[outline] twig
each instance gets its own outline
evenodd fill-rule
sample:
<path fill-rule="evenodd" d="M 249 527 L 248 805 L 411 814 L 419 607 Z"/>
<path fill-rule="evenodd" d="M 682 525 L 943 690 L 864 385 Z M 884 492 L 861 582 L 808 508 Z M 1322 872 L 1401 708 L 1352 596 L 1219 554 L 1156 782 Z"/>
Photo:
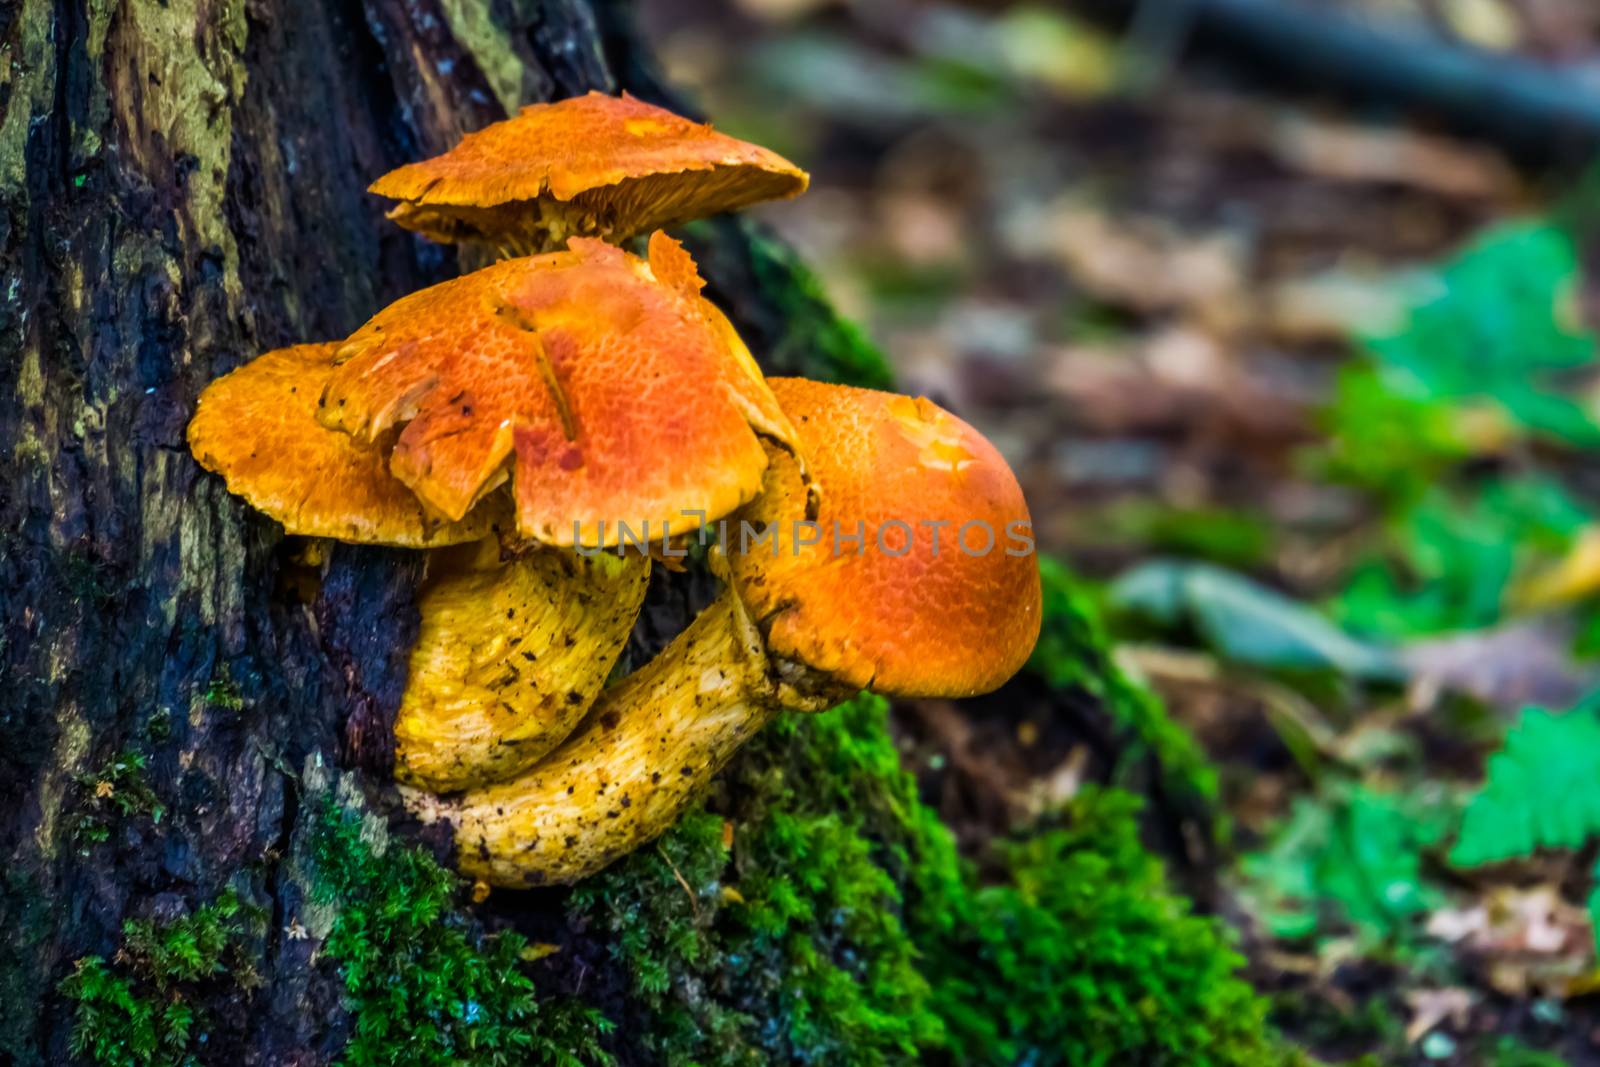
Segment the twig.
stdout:
<path fill-rule="evenodd" d="M 690 885 L 673 862 L 659 841 L 656 846 L 658 852 L 666 863 L 677 881 L 688 896 L 695 921 L 699 923 L 700 915 L 697 899 Z"/>
<path fill-rule="evenodd" d="M 1430 112 L 1459 131 L 1483 137 L 1527 158 L 1586 164 L 1600 146 L 1600 92 L 1564 70 L 1446 40 L 1399 20 L 1358 19 L 1325 3 L 1300 3 L 1293 0 L 1083 0 L 1086 12 L 1118 23 L 1158 21 L 1163 8 L 1188 29 L 1190 51 L 1243 64 L 1287 84 L 1335 93 L 1383 107 Z"/>

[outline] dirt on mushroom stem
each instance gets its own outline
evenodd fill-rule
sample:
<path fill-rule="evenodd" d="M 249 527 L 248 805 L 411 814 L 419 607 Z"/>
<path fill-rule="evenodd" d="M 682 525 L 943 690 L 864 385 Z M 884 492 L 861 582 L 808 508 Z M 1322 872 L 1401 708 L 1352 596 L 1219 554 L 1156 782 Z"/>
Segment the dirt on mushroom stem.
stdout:
<path fill-rule="evenodd" d="M 503 560 L 499 542 L 491 540 L 432 554 L 420 601 L 421 627 L 410 660 L 410 674 L 395 725 L 395 777 L 406 784 L 444 792 L 506 779 L 526 769 L 562 741 L 580 721 L 599 692 L 625 644 L 644 597 L 651 566 L 648 556 L 634 552 L 586 555 L 540 546 Z"/>
<path fill-rule="evenodd" d="M 603 693 L 577 731 L 520 778 L 449 800 L 415 790 L 403 790 L 408 807 L 425 822 L 445 821 L 454 826 L 461 872 L 494 885 L 514 887 L 575 881 L 597 871 L 668 829 L 740 747 L 783 709 L 822 711 L 854 693 L 819 675 L 778 668 L 767 656 L 761 635 L 734 592 L 728 588 L 653 661 Z"/>

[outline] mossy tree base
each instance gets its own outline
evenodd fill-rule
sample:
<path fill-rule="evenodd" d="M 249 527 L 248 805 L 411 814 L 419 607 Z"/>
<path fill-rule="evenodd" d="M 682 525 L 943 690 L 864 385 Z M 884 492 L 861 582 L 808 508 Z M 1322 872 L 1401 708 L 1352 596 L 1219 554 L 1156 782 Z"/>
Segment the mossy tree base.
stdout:
<path fill-rule="evenodd" d="M 705 1057 L 751 1063 L 816 1049 L 869 1062 L 933 1056 L 1001 1063 L 1034 1042 L 1122 1041 L 1137 1054 L 1203 1040 L 1213 1063 L 1259 1062 L 1256 1011 L 1210 927 L 1184 916 L 1132 840 L 1120 800 L 1080 816 L 1110 850 L 1055 836 L 1008 854 L 1009 897 L 981 889 L 895 767 L 880 705 L 787 725 L 752 747 L 720 782 L 714 809 L 577 891 L 495 895 L 478 909 L 428 854 L 383 828 L 391 727 L 416 626 L 416 554 L 339 546 L 318 564 L 195 467 L 182 431 L 205 382 L 269 347 L 344 336 L 391 299 L 455 272 L 454 255 L 394 229 L 364 185 L 398 163 L 434 152 L 523 102 L 599 89 L 663 96 L 621 5 L 573 0 L 340 0 L 20 0 L 0 9 L 0 378 L 0 781 L 0 1063 L 212 1063 L 661 1061 L 713 1038 Z M 773 370 L 879 385 L 888 379 L 868 344 L 832 314 L 787 252 L 746 224 L 717 221 L 692 234 L 714 294 Z M 998 960 L 981 996 L 953 987 L 948 959 L 1002 951 L 993 923 L 1049 915 L 1071 924 L 1136 921 L 1142 938 L 1173 939 L 1176 971 L 1129 956 L 1096 972 L 1098 985 L 1061 989 L 1029 979 L 1067 960 Z M 1157 778 L 1182 792 L 1194 779 L 1144 707 L 1129 715 L 1100 648 L 1066 684 L 1113 732 L 1155 751 Z M 1043 1033 L 1026 1019 L 990 1019 L 1009 981 L 1078 1005 L 1094 1030 Z M 693 582 L 653 588 L 636 659 L 683 621 L 707 591 Z M 1133 898 L 1028 899 L 1038 865 L 1139 887 Z M 1205 1000 L 1138 1005 L 1143 1024 L 1093 991 L 1143 989 L 1154 975 Z M 1194 1011 L 1193 1019 L 1153 1025 L 1151 1013 Z M 1090 961 L 1102 942 L 1072 942 Z"/>

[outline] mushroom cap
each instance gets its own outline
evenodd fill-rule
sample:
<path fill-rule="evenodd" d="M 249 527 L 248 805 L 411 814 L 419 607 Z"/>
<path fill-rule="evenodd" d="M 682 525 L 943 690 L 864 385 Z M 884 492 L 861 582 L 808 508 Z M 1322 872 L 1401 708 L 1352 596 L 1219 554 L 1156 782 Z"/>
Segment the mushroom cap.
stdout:
<path fill-rule="evenodd" d="M 570 204 L 568 232 L 605 235 L 616 241 L 640 232 L 803 192 L 808 176 L 783 157 L 627 95 L 615 97 L 592 91 L 584 96 L 527 106 L 518 115 L 464 136 L 458 145 L 438 157 L 397 168 L 371 184 L 370 191 L 402 202 L 390 215 L 399 224 L 436 240 L 493 239 L 500 232 L 518 229 L 531 201 Z"/>
<path fill-rule="evenodd" d="M 802 544 L 815 534 L 794 525 L 804 518 L 805 488 L 792 459 L 775 454 L 764 494 L 738 515 L 755 530 L 773 524 L 776 541 L 740 543 L 741 532 L 730 523 L 724 540 L 732 582 L 765 635 L 770 653 L 797 661 L 853 686 L 897 696 L 961 696 L 990 691 L 1016 672 L 1033 649 L 1041 622 L 1041 591 L 1028 511 L 1020 487 L 1004 459 L 979 432 L 926 399 L 797 379 L 773 378 L 768 382 L 798 432 L 800 448 L 822 490 L 817 544 Z M 850 540 L 860 525 L 862 552 Z"/>
<path fill-rule="evenodd" d="M 342 347 L 319 414 L 323 424 L 366 440 L 384 438 L 398 427 L 389 470 L 429 506 L 454 519 L 467 515 L 480 497 L 512 476 L 519 533 L 552 545 L 616 545 L 627 539 L 672 537 L 726 514 L 758 493 L 768 460 L 758 432 L 793 448 L 794 431 L 732 328 L 701 296 L 693 262 L 674 241 L 659 233 L 651 238 L 649 262 L 594 239 L 574 238 L 569 250 L 507 261 L 402 298 L 373 318 Z"/>
<path fill-rule="evenodd" d="M 323 427 L 317 420 L 318 401 L 334 368 L 335 343 L 299 345 L 271 351 L 207 385 L 187 431 L 191 449 L 202 467 L 223 476 L 230 491 L 279 522 L 292 534 L 407 547 L 430 547 L 477 540 L 499 527 L 510 528 L 510 503 L 501 495 L 453 522 L 428 513 L 415 495 L 389 473 L 383 449 Z"/>

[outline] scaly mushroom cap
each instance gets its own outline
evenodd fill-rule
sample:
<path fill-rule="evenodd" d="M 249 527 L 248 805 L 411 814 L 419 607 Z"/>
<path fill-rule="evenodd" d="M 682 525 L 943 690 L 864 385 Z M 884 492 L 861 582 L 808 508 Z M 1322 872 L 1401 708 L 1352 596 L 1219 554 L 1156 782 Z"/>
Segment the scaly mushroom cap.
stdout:
<path fill-rule="evenodd" d="M 404 425 L 394 443 L 389 470 L 432 508 L 457 519 L 512 472 L 519 533 L 551 545 L 618 545 L 621 523 L 654 541 L 697 528 L 699 511 L 712 521 L 757 494 L 768 461 L 758 432 L 793 448 L 794 432 L 736 334 L 701 295 L 693 262 L 676 243 L 659 232 L 651 238 L 649 263 L 597 240 L 575 238 L 567 251 L 502 262 L 400 299 L 368 322 L 339 351 L 319 416 L 324 424 L 370 442 Z"/>
<path fill-rule="evenodd" d="M 526 107 L 516 116 L 464 136 L 457 146 L 439 157 L 400 167 L 374 182 L 369 191 L 403 202 L 389 216 L 399 224 L 440 242 L 481 241 L 501 247 L 550 247 L 575 234 L 621 240 L 650 229 L 744 207 L 760 201 L 797 195 L 807 187 L 807 175 L 779 155 L 623 94 L 620 98 L 592 92 L 584 96 Z"/>
<path fill-rule="evenodd" d="M 925 399 L 802 380 L 775 378 L 768 382 L 798 432 L 800 446 L 823 493 L 817 531 L 795 529 L 804 516 L 806 488 L 789 458 L 775 454 L 764 493 L 738 516 L 756 528 L 775 525 L 778 545 L 750 542 L 741 553 L 736 524 L 729 524 L 729 565 L 734 585 L 762 629 L 769 651 L 857 687 L 900 696 L 963 696 L 995 689 L 1020 668 L 1036 642 L 1041 620 L 1041 593 L 1028 513 L 1020 488 L 1006 462 L 974 428 Z"/>
<path fill-rule="evenodd" d="M 197 411 L 188 428 L 189 446 L 202 466 L 224 477 L 229 489 L 283 525 L 292 534 L 407 547 L 430 547 L 475 540 L 511 522 L 509 503 L 502 494 L 453 522 L 428 514 L 416 496 L 389 473 L 382 449 L 323 427 L 317 420 L 318 402 L 334 368 L 335 343 L 301 345 L 271 351 L 209 384 L 200 395 Z"/>

